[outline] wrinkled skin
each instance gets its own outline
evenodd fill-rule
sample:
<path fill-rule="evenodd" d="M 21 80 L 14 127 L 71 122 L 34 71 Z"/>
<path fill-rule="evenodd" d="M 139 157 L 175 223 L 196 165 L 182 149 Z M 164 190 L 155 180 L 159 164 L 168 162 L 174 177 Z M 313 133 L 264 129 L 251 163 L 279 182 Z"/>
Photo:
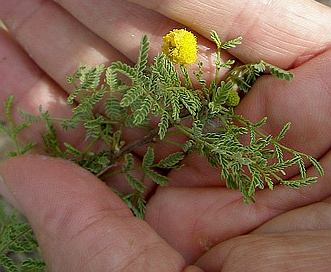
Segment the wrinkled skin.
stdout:
<path fill-rule="evenodd" d="M 93 65 L 119 60 L 134 63 L 141 35 L 148 34 L 151 42 L 151 58 L 160 51 L 162 36 L 173 28 L 186 27 L 194 31 L 199 40 L 200 49 L 199 59 L 205 62 L 206 75 L 212 78 L 213 45 L 208 39 L 210 30 L 216 30 L 225 41 L 243 35 L 243 44 L 222 57 L 236 59 L 240 62 L 253 62 L 261 59 L 293 72 L 296 76 L 290 84 L 266 75 L 260 78 L 235 110 L 253 122 L 268 116 L 265 132 L 276 135 L 286 122 L 292 122 L 292 127 L 284 140 L 285 144 L 318 158 L 326 173 L 316 184 L 296 190 L 275 186 L 274 191 L 257 191 L 257 202 L 249 206 L 243 205 L 240 193 L 227 189 L 219 179 L 219 172 L 208 167 L 202 158 L 194 156 L 185 159 L 186 168 L 170 173 L 171 186 L 164 188 L 154 188 L 147 207 L 146 222 L 134 218 L 128 209 L 114 193 L 94 176 L 72 163 L 38 155 L 30 155 L 13 158 L 3 163 L 0 168 L 3 179 L 0 186 L 0 192 L 26 215 L 36 234 L 50 271 L 289 271 L 324 271 L 331 266 L 331 205 L 331 150 L 331 79 L 330 75 L 331 61 L 331 10 L 313 1 L 303 0 L 279 1 L 252 0 L 218 1 L 204 0 L 200 1 L 142 0 L 131 1 L 115 0 L 100 0 L 96 1 L 68 0 L 49 1 L 45 0 L 0 0 L 0 15 L 12 35 L 0 31 L 0 94 L 2 102 L 11 94 L 15 94 L 15 106 L 34 113 L 41 103 L 54 116 L 70 116 L 70 108 L 65 103 L 65 97 L 73 90 L 66 82 L 66 76 L 71 75 L 81 62 Z M 82 143 L 80 131 L 60 136 L 66 141 Z M 159 145 L 157 159 L 169 152 L 169 146 Z M 120 180 L 110 180 L 121 191 L 127 190 Z M 140 133 L 128 131 L 125 136 L 128 141 Z M 136 159 L 138 163 L 145 149 L 141 148 L 136 151 Z M 26 135 L 27 140 L 36 140 L 36 133 L 31 132 Z M 316 170 L 308 167 L 308 175 L 317 175 Z M 299 174 L 294 170 L 287 174 L 294 178 Z"/>

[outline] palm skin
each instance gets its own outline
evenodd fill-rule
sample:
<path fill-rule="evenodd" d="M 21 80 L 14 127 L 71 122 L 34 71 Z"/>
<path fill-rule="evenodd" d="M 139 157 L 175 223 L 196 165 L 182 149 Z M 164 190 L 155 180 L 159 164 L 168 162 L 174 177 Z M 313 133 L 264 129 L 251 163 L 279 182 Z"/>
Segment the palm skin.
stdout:
<path fill-rule="evenodd" d="M 159 51 L 162 36 L 172 28 L 186 26 L 199 33 L 200 57 L 207 65 L 212 63 L 212 43 L 205 38 L 213 28 L 225 39 L 243 36 L 243 45 L 232 51 L 233 56 L 223 55 L 224 59 L 231 57 L 243 62 L 263 60 L 293 71 L 295 79 L 289 84 L 267 76 L 262 76 L 235 110 L 253 122 L 267 116 L 266 132 L 275 135 L 287 121 L 292 122 L 292 127 L 284 140 L 285 144 L 319 159 L 326 173 L 315 185 L 297 190 L 276 186 L 274 190 L 257 192 L 257 203 L 249 206 L 243 205 L 240 193 L 227 189 L 219 179 L 219 171 L 209 168 L 201 157 L 188 157 L 182 170 L 169 173 L 171 187 L 158 188 L 148 203 L 145 222 L 132 217 L 125 205 L 103 184 L 84 170 L 73 164 L 59 160 L 32 155 L 11 159 L 2 165 L 0 171 L 5 181 L 0 187 L 1 193 L 25 213 L 37 235 L 50 271 L 182 271 L 200 271 L 198 266 L 207 271 L 266 271 L 278 271 L 312 271 L 316 267 L 321 269 L 330 265 L 328 244 L 331 238 L 326 230 L 330 230 L 330 210 L 331 122 L 329 118 L 331 111 L 331 79 L 328 74 L 331 64 L 330 36 L 322 34 L 330 32 L 330 9 L 309 1 L 292 1 L 286 7 L 271 1 L 227 1 L 174 1 L 115 1 L 56 1 L 29 0 L 25 2 L 0 0 L 0 16 L 23 47 L 25 52 L 3 31 L 0 37 L 0 87 L 2 101 L 11 94 L 15 94 L 17 106 L 30 112 L 37 111 L 39 104 L 43 104 L 55 116 L 68 116 L 70 112 L 64 101 L 70 89 L 64 79 L 78 67 L 80 61 L 93 65 L 117 60 L 134 61 L 141 35 L 147 33 L 152 44 L 151 57 Z M 62 136 L 64 141 L 81 142 L 79 135 Z M 310 244 L 314 250 L 315 267 L 309 260 Z M 157 148 L 160 158 L 169 147 Z M 300 15 L 310 6 L 312 10 L 304 17 Z M 309 175 L 316 175 L 316 170 L 308 168 Z M 33 140 L 36 136 L 31 133 L 25 137 Z M 137 150 L 137 161 L 142 154 L 143 150 Z M 294 177 L 298 174 L 294 170 L 287 175 Z M 129 132 L 126 137 L 129 141 L 132 137 Z M 281 13 L 283 21 L 276 18 Z M 197 262 L 197 266 L 186 266 Z M 98 21 L 93 18 L 98 13 Z"/>

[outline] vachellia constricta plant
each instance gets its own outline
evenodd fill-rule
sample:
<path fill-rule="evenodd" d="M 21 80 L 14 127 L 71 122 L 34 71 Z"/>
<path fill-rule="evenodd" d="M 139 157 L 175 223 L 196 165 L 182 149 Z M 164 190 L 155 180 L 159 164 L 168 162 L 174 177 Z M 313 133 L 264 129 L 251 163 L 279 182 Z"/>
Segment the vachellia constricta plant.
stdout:
<path fill-rule="evenodd" d="M 32 152 L 37 143 L 20 144 L 19 135 L 35 123 L 43 123 L 42 146 L 47 155 L 72 160 L 104 181 L 120 174 L 124 181 L 128 183 L 132 190 L 126 194 L 113 190 L 127 203 L 135 217 L 144 218 L 146 202 L 144 195 L 147 179 L 162 187 L 172 183 L 167 174 L 172 170 L 180 171 L 185 165 L 183 160 L 194 152 L 205 159 L 211 167 L 219 169 L 219 179 L 225 181 L 227 187 L 241 192 L 244 202 L 248 204 L 255 201 L 255 191 L 266 188 L 273 189 L 274 183 L 295 188 L 317 182 L 317 177 L 307 177 L 305 163 L 311 163 L 318 171 L 319 175 L 323 175 L 323 170 L 317 160 L 310 156 L 282 144 L 281 141 L 290 127 L 290 123 L 286 123 L 277 135 L 264 134 L 261 128 L 267 121 L 266 117 L 254 123 L 235 112 L 235 108 L 249 91 L 259 76 L 267 73 L 280 79 L 290 82 L 294 75 L 262 60 L 256 63 L 236 64 L 234 60 L 221 61 L 221 52 L 241 45 L 241 36 L 223 43 L 215 31 L 211 31 L 211 40 L 216 44 L 217 58 L 213 64 L 215 69 L 213 81 L 209 82 L 204 78 L 203 62 L 199 61 L 196 70 L 190 73 L 187 67 L 197 62 L 198 49 L 196 35 L 185 29 L 174 29 L 163 37 L 163 45 L 158 55 L 149 64 L 148 55 L 150 47 L 147 35 L 142 36 L 137 62 L 132 66 L 117 60 L 108 66 L 102 65 L 93 66 L 81 65 L 72 76 L 67 77 L 67 82 L 73 85 L 74 90 L 67 99 L 67 103 L 73 107 L 72 116 L 67 119 L 50 116 L 49 112 L 40 105 L 39 110 L 40 114 L 34 115 L 20 109 L 20 115 L 23 119 L 22 123 L 16 126 L 11 116 L 12 110 L 13 96 L 9 97 L 5 103 L 7 121 L 0 125 L 1 130 L 13 140 L 15 148 L 8 156 L 14 156 Z M 59 130 L 67 131 L 76 129 L 83 126 L 85 133 L 81 139 L 87 143 L 82 149 L 67 142 L 62 143 L 58 137 Z M 155 154 L 156 145 L 164 143 L 175 145 L 175 151 L 157 160 Z M 298 180 L 285 180 L 286 169 L 295 166 L 300 170 L 301 176 Z M 138 133 L 136 138 L 128 141 L 123 136 L 124 130 L 133 128 L 138 129 L 144 134 Z M 135 149 L 143 147 L 146 151 L 140 164 L 136 163 L 134 156 Z M 226 76 L 221 77 L 220 72 L 224 68 Z M 42 266 L 38 261 L 35 266 Z"/>
<path fill-rule="evenodd" d="M 5 103 L 8 119 L 7 124 L 2 124 L 2 130 L 15 142 L 16 150 L 9 153 L 10 157 L 30 152 L 37 143 L 29 143 L 21 148 L 18 138 L 20 132 L 35 122 L 45 122 L 45 131 L 42 136 L 44 150 L 48 155 L 72 160 L 103 180 L 120 173 L 132 188 L 132 192 L 127 195 L 120 195 L 137 217 L 144 218 L 145 202 L 143 196 L 145 179 L 149 178 L 159 185 L 166 186 L 171 182 L 166 173 L 173 168 L 179 170 L 185 166 L 182 162 L 184 158 L 194 152 L 204 157 L 211 167 L 220 169 L 220 179 L 225 180 L 227 187 L 241 191 L 245 204 L 254 201 L 255 190 L 267 188 L 272 189 L 275 182 L 296 188 L 316 182 L 318 177 L 306 177 L 305 159 L 316 167 L 320 175 L 323 175 L 323 170 L 317 160 L 310 156 L 285 146 L 280 142 L 290 127 L 290 123 L 286 123 L 276 136 L 263 134 L 259 129 L 268 121 L 266 117 L 254 123 L 235 113 L 235 108 L 240 102 L 241 96 L 245 95 L 261 74 L 268 72 L 281 80 L 291 81 L 293 74 L 264 61 L 236 66 L 234 60 L 221 61 L 221 52 L 241 44 L 241 37 L 222 43 L 217 33 L 213 30 L 210 37 L 216 44 L 218 58 L 214 61 L 215 77 L 211 83 L 204 80 L 203 63 L 198 63 L 199 69 L 190 75 L 187 66 L 197 62 L 197 40 L 194 34 L 184 29 L 174 29 L 163 37 L 162 52 L 157 55 L 152 63 L 148 64 L 149 43 L 147 35 L 142 37 L 137 61 L 134 67 L 117 60 L 107 67 L 103 65 L 94 66 L 81 65 L 73 75 L 67 77 L 67 81 L 74 86 L 74 90 L 67 99 L 68 104 L 78 103 L 69 119 L 52 117 L 41 105 L 39 109 L 40 115 L 36 116 L 20 110 L 20 115 L 26 121 L 17 127 L 12 123 L 11 114 L 12 96 Z M 84 140 L 90 143 L 83 151 L 66 142 L 62 144 L 57 137 L 57 130 L 61 129 L 66 131 L 74 129 L 81 124 L 85 129 Z M 154 156 L 155 144 L 164 141 L 177 146 L 177 151 L 157 161 Z M 122 138 L 122 132 L 126 127 L 143 129 L 146 133 L 129 143 Z M 301 174 L 301 180 L 284 180 L 285 169 L 297 164 Z M 148 146 L 141 165 L 135 165 L 132 153 L 140 146 Z M 173 141 L 175 135 L 186 135 L 186 142 Z M 229 70 L 224 79 L 219 78 L 221 69 Z M 138 178 L 133 174 L 137 170 L 143 170 L 144 175 Z M 94 145 L 104 146 L 104 150 L 94 151 Z M 284 159 L 284 152 L 292 154 L 292 158 Z M 166 138 L 170 132 L 172 141 Z M 104 114 L 100 113 L 102 107 Z"/>

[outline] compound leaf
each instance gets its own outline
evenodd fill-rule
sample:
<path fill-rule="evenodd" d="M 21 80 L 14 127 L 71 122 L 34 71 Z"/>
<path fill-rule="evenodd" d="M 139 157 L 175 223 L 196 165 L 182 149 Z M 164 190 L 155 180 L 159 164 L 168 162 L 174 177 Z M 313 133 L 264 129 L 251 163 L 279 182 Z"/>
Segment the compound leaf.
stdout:
<path fill-rule="evenodd" d="M 175 166 L 180 162 L 182 161 L 185 156 L 186 155 L 182 152 L 178 152 L 171 154 L 167 157 L 161 160 L 157 165 L 157 167 L 162 168 L 171 168 Z"/>
<path fill-rule="evenodd" d="M 149 44 L 147 35 L 144 35 L 141 40 L 139 54 L 136 66 L 138 75 L 139 75 L 146 69 L 148 54 L 149 48 Z"/>
<path fill-rule="evenodd" d="M 168 128 L 169 126 L 168 113 L 165 111 L 162 115 L 160 122 L 158 125 L 159 127 L 158 135 L 159 135 L 160 140 L 164 139 L 165 136 Z"/>
<path fill-rule="evenodd" d="M 143 168 L 147 169 L 151 167 L 154 161 L 154 148 L 150 147 L 148 147 L 146 152 L 143 158 L 143 162 L 142 163 Z"/>
<path fill-rule="evenodd" d="M 156 183 L 161 186 L 168 186 L 168 182 L 169 178 L 158 173 L 153 170 L 149 169 L 144 171 L 146 172 L 146 173 L 149 178 L 150 178 Z"/>
<path fill-rule="evenodd" d="M 234 39 L 226 42 L 221 45 L 221 48 L 226 50 L 227 49 L 234 48 L 238 45 L 240 45 L 242 41 L 242 37 L 238 37 Z"/>

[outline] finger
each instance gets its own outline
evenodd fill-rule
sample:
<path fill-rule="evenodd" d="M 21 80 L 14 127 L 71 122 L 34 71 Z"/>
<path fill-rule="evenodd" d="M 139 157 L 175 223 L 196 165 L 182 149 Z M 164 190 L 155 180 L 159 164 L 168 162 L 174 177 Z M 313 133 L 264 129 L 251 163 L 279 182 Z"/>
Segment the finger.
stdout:
<path fill-rule="evenodd" d="M 256 192 L 256 202 L 249 205 L 244 205 L 241 193 L 227 188 L 217 187 L 212 183 L 214 187 L 202 188 L 202 184 L 196 187 L 177 187 L 180 183 L 184 186 L 197 179 L 195 170 L 185 172 L 185 175 L 181 175 L 180 171 L 171 173 L 170 178 L 177 186 L 164 188 L 159 188 L 149 202 L 146 211 L 146 221 L 172 246 L 185 257 L 188 263 L 192 263 L 206 251 L 216 244 L 231 238 L 248 233 L 260 226 L 269 220 L 287 211 L 323 200 L 331 195 L 330 173 L 331 165 L 331 151 L 320 161 L 326 171 L 325 176 L 319 178 L 316 184 L 298 189 L 293 189 L 280 185 L 275 186 L 272 191 L 267 189 Z M 212 175 L 209 171 L 205 171 L 206 184 L 210 184 L 212 179 L 215 183 L 219 178 L 219 174 Z M 315 168 L 309 168 L 307 175 L 312 176 L 317 175 Z M 201 175 L 200 179 L 201 183 L 203 179 Z M 178 236 L 183 238 L 178 240 Z"/>
<path fill-rule="evenodd" d="M 20 1 L 12 1 L 0 0 L 0 16 L 3 20 L 9 29 L 34 61 L 63 88 L 69 89 L 69 85 L 66 81 L 66 76 L 71 75 L 78 67 L 81 62 L 85 64 L 94 65 L 109 62 L 115 60 L 127 60 L 113 48 L 103 40 L 84 26 L 58 5 L 52 1 L 33 0 L 24 2 Z"/>
<path fill-rule="evenodd" d="M 291 128 L 286 135 L 282 143 L 292 148 L 319 158 L 328 151 L 331 146 L 331 123 L 329 117 L 331 114 L 331 80 L 327 71 L 331 68 L 331 49 L 312 59 L 301 66 L 291 71 L 296 75 L 291 83 L 280 81 L 277 79 L 269 76 L 260 78 L 238 106 L 236 110 L 246 118 L 253 122 L 260 120 L 266 115 L 268 118 L 267 123 L 262 129 L 268 134 L 276 136 L 287 122 L 291 122 Z"/>
<path fill-rule="evenodd" d="M 28 3 L 29 9 L 20 3 L 4 1 L 0 3 L 3 7 L 3 16 L 10 29 L 21 43 L 25 49 L 34 59 L 41 68 L 53 78 L 68 92 L 71 92 L 66 81 L 66 76 L 72 74 L 74 69 L 78 67 L 80 61 L 93 65 L 97 63 L 101 63 L 113 60 L 123 60 L 123 56 L 117 52 L 103 40 L 76 20 L 60 6 L 51 2 L 43 2 L 35 0 Z M 94 25 L 88 25 L 95 31 L 117 46 L 125 53 L 133 58 L 133 56 L 127 53 L 128 46 L 135 46 L 135 59 L 137 55 L 137 49 L 140 39 L 140 31 L 135 37 L 137 43 L 129 43 L 122 40 L 128 38 L 127 31 L 123 31 L 120 36 L 116 23 L 120 24 L 120 18 L 130 18 L 126 21 L 132 27 L 136 25 L 143 26 L 137 22 L 145 19 L 142 11 L 137 10 L 135 16 L 129 16 L 128 12 L 134 9 L 125 6 L 122 1 L 116 1 L 112 3 L 107 1 L 108 5 L 106 10 L 99 5 L 95 5 L 91 1 L 90 5 L 80 5 L 74 6 L 73 10 L 85 20 L 92 16 L 83 16 L 87 12 L 99 12 L 104 16 L 104 20 L 94 20 Z M 104 13 L 104 10 L 114 12 L 113 16 L 121 16 L 108 27 L 110 34 L 104 33 L 105 28 L 101 26 L 110 18 L 108 13 Z M 133 133 L 130 131 L 122 133 L 128 142 L 132 141 L 145 134 Z M 159 19 L 161 24 L 163 20 L 157 17 L 153 22 L 158 23 Z M 137 151 L 140 155 L 144 154 L 145 148 L 141 151 Z M 149 11 L 146 16 L 151 19 L 154 15 L 148 17 Z M 47 21 L 47 28 L 45 28 L 45 21 Z M 159 46 L 152 46 L 160 50 Z M 85 9 L 79 10 L 80 7 L 85 7 Z M 34 109 L 38 109 L 39 103 Z M 98 22 L 103 22 L 100 26 Z"/>
<path fill-rule="evenodd" d="M 76 17 L 79 21 L 83 23 L 104 39 L 115 47 L 121 49 L 124 55 L 128 56 L 131 60 L 135 60 L 137 56 L 137 49 L 142 35 L 149 34 L 149 39 L 156 46 L 151 50 L 151 55 L 156 55 L 161 47 L 162 37 L 162 32 L 165 33 L 179 24 L 153 11 L 147 10 L 140 6 L 122 0 L 100 1 L 97 6 L 94 1 L 85 1 L 83 6 L 80 0 L 75 0 L 71 1 L 65 0 L 55 0 L 59 4 Z M 98 20 L 95 19 L 97 16 Z"/>
<path fill-rule="evenodd" d="M 309 231 L 305 232 L 292 232 L 283 234 L 263 235 L 248 235 L 239 237 L 225 242 L 218 245 L 207 253 L 195 264 L 207 272 L 220 271 L 224 272 L 237 271 L 297 271 L 303 272 L 328 270 L 331 264 L 329 256 L 331 252 L 329 244 L 331 240 L 330 231 Z"/>
<path fill-rule="evenodd" d="M 22 11 L 19 2 L 16 7 L 14 3 L 5 2 L 0 4 L 4 5 L 4 11 L 6 11 L 6 20 L 10 29 L 14 32 L 28 52 L 36 57 L 36 61 L 50 74 L 57 79 L 62 86 L 66 86 L 65 79 L 65 70 L 73 68 L 72 57 L 77 57 L 72 55 L 68 56 L 66 52 L 76 50 L 68 45 L 65 50 L 60 50 L 62 38 L 65 46 L 69 39 L 73 39 L 73 47 L 79 43 L 79 48 L 86 51 L 83 57 L 87 58 L 94 62 L 104 61 L 93 54 L 89 55 L 88 52 L 92 50 L 89 44 L 84 44 L 84 42 L 88 42 L 92 37 L 82 26 L 63 11 L 55 4 L 50 4 L 34 7 L 36 10 L 31 9 Z M 6 32 L 2 31 L 0 40 L 3 50 L 0 51 L 3 56 L 1 68 L 1 76 L 0 88 L 5 91 L 1 93 L 2 100 L 7 99 L 9 95 L 14 94 L 15 95 L 13 108 L 23 109 L 29 113 L 39 115 L 38 109 L 41 104 L 44 110 L 48 111 L 51 117 L 62 118 L 68 118 L 72 115 L 70 106 L 65 105 L 66 92 L 70 89 L 63 90 L 42 71 L 9 36 Z M 84 130 L 78 128 L 74 130 L 67 131 L 59 130 L 59 139 L 64 142 L 68 142 L 77 148 L 85 148 L 89 143 L 85 142 L 81 140 Z M 38 126 L 34 124 L 32 128 L 26 131 L 23 136 L 25 141 L 29 142 L 34 141 L 41 141 L 39 131 L 43 131 L 42 124 Z M 48 31 L 56 33 L 50 36 L 42 29 L 43 33 L 39 33 L 38 36 L 34 36 L 36 30 L 45 19 L 49 18 L 49 14 L 52 15 Z M 135 140 L 145 134 L 134 133 L 130 131 L 126 134 L 126 141 Z M 111 183 L 118 189 L 128 188 L 121 178 L 120 182 Z M 33 40 L 37 39 L 44 45 L 50 43 L 46 50 Z M 18 123 L 22 121 L 17 115 L 18 111 L 13 111 L 13 114 Z M 30 3 L 41 4 L 37 1 L 32 1 L 26 5 L 33 5 Z M 23 17 L 31 10 L 31 16 Z M 140 150 L 140 154 L 144 154 L 145 148 Z M 122 55 L 118 54 L 111 56 L 115 58 Z M 96 38 L 96 44 L 101 44 L 97 42 L 101 38 Z M 60 41 L 53 44 L 56 39 Z M 51 51 L 55 49 L 55 54 Z M 109 54 L 114 53 L 110 50 Z M 81 34 L 77 35 L 76 31 Z M 147 131 L 143 129 L 143 133 Z"/>
<path fill-rule="evenodd" d="M 66 104 L 67 93 L 36 65 L 13 39 L 4 30 L 0 29 L 0 101 L 6 101 L 12 94 L 14 97 L 11 114 L 16 126 L 25 120 L 20 117 L 18 109 L 21 109 L 28 113 L 40 116 L 39 106 L 42 105 L 43 112 L 47 110 L 51 117 L 64 118 L 70 118 L 72 115 L 72 105 Z M 19 134 L 20 140 L 24 143 L 36 142 L 40 144 L 37 149 L 33 149 L 34 152 L 46 152 L 43 148 L 42 139 L 39 134 L 45 132 L 45 124 L 41 122 L 39 123 L 33 123 L 31 127 L 25 129 L 24 132 Z M 84 128 L 78 126 L 75 130 L 57 130 L 58 140 L 69 143 L 79 149 L 84 150 L 89 143 L 81 140 L 84 132 Z M 8 122 L 2 102 L 0 108 L 0 118 Z"/>
<path fill-rule="evenodd" d="M 38 109 L 41 104 L 48 110 L 51 115 L 62 117 L 68 117 L 71 113 L 71 109 L 66 105 L 64 91 L 38 67 L 4 30 L 0 29 L 0 101 L 6 101 L 10 95 L 14 95 L 12 116 L 16 124 L 21 123 L 22 119 L 18 115 L 17 107 L 27 112 L 39 115 Z M 42 130 L 42 126 L 35 125 L 34 129 L 27 129 L 22 138 L 28 142 L 35 141 L 40 141 L 39 131 Z M 5 120 L 5 111 L 3 107 L 3 103 L 1 103 L 0 118 Z M 69 140 L 72 136 L 70 131 L 66 139 Z M 64 136 L 60 132 L 60 137 Z"/>
<path fill-rule="evenodd" d="M 78 66 L 80 61 L 93 65 L 115 60 L 128 61 L 124 57 L 105 42 L 82 25 L 69 14 L 59 6 L 51 1 L 41 1 L 33 0 L 25 3 L 18 1 L 0 1 L 0 15 L 4 20 L 9 28 L 15 35 L 27 52 L 27 55 L 3 30 L 1 34 L 2 58 L 0 87 L 2 91 L 1 96 L 2 100 L 7 99 L 9 95 L 14 94 L 14 108 L 22 109 L 29 113 L 39 115 L 38 109 L 41 104 L 44 110 L 48 111 L 51 117 L 68 118 L 72 115 L 71 111 L 72 107 L 65 105 L 67 92 L 71 91 L 66 81 L 66 76 L 71 75 Z M 80 140 L 84 132 L 78 128 L 74 131 L 70 130 L 66 131 L 59 130 L 59 139 L 73 145 L 78 149 L 89 144 Z M 40 141 L 39 130 L 43 131 L 42 125 L 38 126 L 34 124 L 33 128 L 29 130 L 23 136 L 27 142 Z M 18 111 L 13 111 L 14 119 L 18 122 L 22 121 L 17 115 Z M 50 75 L 58 84 L 49 78 Z M 28 55 L 34 59 L 35 64 Z"/>
<path fill-rule="evenodd" d="M 156 0 L 158 1 L 140 0 L 129 0 L 132 2 L 153 10 L 160 13 L 193 29 L 204 36 L 208 38 L 210 30 L 216 30 L 224 40 L 232 39 L 238 36 L 243 36 L 243 45 L 231 51 L 239 59 L 244 62 L 258 61 L 262 59 L 280 67 L 287 68 L 298 65 L 306 61 L 319 53 L 324 51 L 331 46 L 331 39 L 329 35 L 321 35 L 321 33 L 329 33 L 331 30 L 330 18 L 331 14 L 331 9 L 314 1 L 307 1 L 295 0 L 289 1 L 285 4 L 281 1 L 252 1 L 248 0 L 244 1 L 240 0 L 232 1 L 211 1 L 207 0 L 197 1 L 193 0 L 185 1 Z"/>
<path fill-rule="evenodd" d="M 183 256 L 188 263 L 193 263 L 203 254 L 216 244 L 237 235 L 248 232 L 253 225 L 257 228 L 257 224 L 256 216 L 251 214 L 252 207 L 244 205 L 240 193 L 229 189 L 212 187 L 206 188 L 184 188 L 171 186 L 166 188 L 158 188 L 157 192 L 150 200 L 147 206 L 145 218 L 155 231 Z M 258 215 L 262 220 L 266 218 L 267 214 L 262 213 Z M 242 224 L 237 224 L 239 220 Z M 187 179 L 191 178 L 188 175 Z"/>
<path fill-rule="evenodd" d="M 45 106 L 51 104 L 50 96 L 58 97 L 58 105 L 63 104 L 64 102 L 64 98 L 62 90 L 51 80 L 45 74 L 25 53 L 15 42 L 6 31 L 0 28 L 0 56 L 1 60 L 0 65 L 1 72 L 0 75 L 1 79 L 0 84 L 1 92 L 0 94 L 2 102 L 11 95 L 16 93 L 18 102 L 20 100 L 24 101 L 31 100 L 26 106 L 28 106 L 35 111 L 36 102 L 43 102 Z M 52 102 L 57 102 L 54 98 Z"/>
<path fill-rule="evenodd" d="M 250 91 L 236 108 L 236 113 L 243 115 L 244 117 L 254 123 L 266 116 L 268 118 L 266 124 L 258 129 L 267 135 L 277 136 L 283 127 L 287 122 L 291 122 L 291 127 L 280 143 L 290 148 L 310 155 L 318 159 L 327 154 L 331 147 L 331 124 L 329 116 L 331 115 L 331 79 L 328 72 L 331 67 L 331 50 L 328 50 L 301 66 L 293 70 L 295 77 L 291 83 L 281 81 L 271 76 L 262 76 L 256 83 Z M 211 168 L 204 157 L 196 155 L 191 155 L 185 159 L 185 168 L 181 169 L 180 173 L 190 179 L 180 179 L 174 178 L 172 184 L 178 186 L 220 186 L 225 184 L 219 178 L 219 169 Z M 296 167 L 287 170 L 287 179 L 297 175 L 298 170 Z M 330 156 L 328 154 L 323 161 L 326 162 Z M 284 157 L 290 155 L 285 153 Z"/>
<path fill-rule="evenodd" d="M 4 182 L 0 187 L 3 193 L 9 194 L 14 203 L 27 217 L 38 239 L 45 260 L 50 271 L 131 271 L 150 271 L 156 269 L 160 271 L 181 271 L 185 265 L 182 257 L 168 245 L 143 221 L 133 217 L 126 205 L 106 186 L 95 177 L 75 164 L 62 160 L 38 156 L 29 155 L 15 158 L 4 163 L 1 167 L 1 172 Z"/>
<path fill-rule="evenodd" d="M 110 44 L 116 48 L 132 61 L 135 62 L 137 58 L 137 54 L 140 40 L 143 35 L 147 34 L 150 42 L 151 49 L 149 53 L 149 59 L 152 60 L 157 54 L 161 52 L 162 41 L 162 37 L 172 29 L 187 27 L 158 13 L 144 8 L 128 1 L 118 0 L 109 1 L 105 0 L 99 1 L 97 6 L 94 1 L 85 1 L 83 6 L 80 0 L 75 0 L 71 1 L 65 0 L 57 0 L 57 2 L 77 18 L 81 22 L 91 29 Z M 214 75 L 214 65 L 213 61 L 217 58 L 215 51 L 215 45 L 207 39 L 197 34 L 199 43 L 198 44 L 199 50 L 198 61 L 203 61 L 206 80 L 211 81 Z M 222 60 L 228 60 L 229 54 L 225 52 L 222 56 Z M 197 64 L 191 66 L 190 69 L 198 69 Z M 100 19 L 95 20 L 96 17 Z"/>
<path fill-rule="evenodd" d="M 257 192 L 257 203 L 261 203 L 266 208 L 272 210 L 278 208 L 284 212 L 289 211 L 265 224 L 267 225 L 256 231 L 262 233 L 267 230 L 268 230 L 269 226 L 277 225 L 277 230 L 282 231 L 286 231 L 286 227 L 288 231 L 299 230 L 329 229 L 330 223 L 330 219 L 324 215 L 330 208 L 330 204 L 329 204 L 331 193 L 330 177 L 331 175 L 330 169 L 331 165 L 331 150 L 319 161 L 325 171 L 324 176 L 318 178 L 317 183 L 297 189 L 291 189 L 284 186 L 276 186 L 274 191 Z M 288 224 L 291 217 L 294 222 L 301 215 L 308 223 L 300 225 L 300 220 L 297 220 L 296 223 Z M 317 170 L 313 167 L 309 167 L 307 173 L 308 176 L 317 176 Z M 298 176 L 293 178 L 299 179 L 301 177 Z M 278 223 L 283 220 L 283 224 Z"/>
<path fill-rule="evenodd" d="M 324 230 L 331 230 L 331 218 L 330 214 L 331 210 L 331 198 L 329 198 L 320 202 L 296 209 L 290 211 L 276 217 L 270 220 L 252 232 L 254 234 L 278 233 L 296 231 L 302 231 L 309 230 L 313 231 Z"/>

